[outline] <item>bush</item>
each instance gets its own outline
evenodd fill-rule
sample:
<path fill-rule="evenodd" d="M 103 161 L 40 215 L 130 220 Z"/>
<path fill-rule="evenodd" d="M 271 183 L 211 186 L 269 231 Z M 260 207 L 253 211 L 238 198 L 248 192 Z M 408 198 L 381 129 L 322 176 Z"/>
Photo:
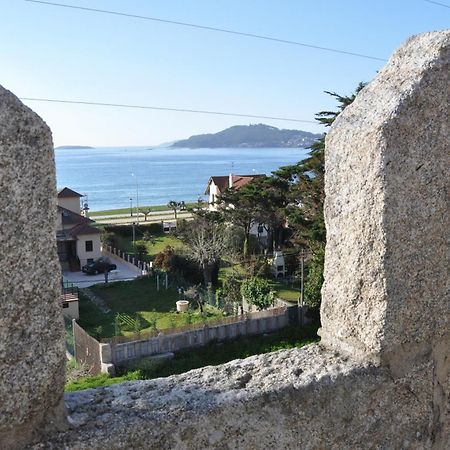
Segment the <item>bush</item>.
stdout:
<path fill-rule="evenodd" d="M 320 245 L 313 249 L 313 255 L 308 266 L 308 273 L 305 282 L 304 295 L 305 293 L 305 302 L 311 309 L 319 310 L 321 303 L 321 290 L 324 279 L 323 277 L 324 265 L 324 246 Z"/>
<path fill-rule="evenodd" d="M 144 224 L 140 223 L 140 225 L 135 227 L 135 235 L 136 239 L 141 239 L 144 235 L 147 232 L 151 234 L 155 234 L 159 235 L 163 233 L 162 225 L 159 223 Z M 104 228 L 105 232 L 119 235 L 125 238 L 131 238 L 133 234 L 133 225 L 109 225 Z"/>
<path fill-rule="evenodd" d="M 202 283 L 203 276 L 197 265 L 183 255 L 176 252 L 171 246 L 167 246 L 164 250 L 156 255 L 153 262 L 154 266 L 170 273 L 175 276 L 194 284 Z"/>
<path fill-rule="evenodd" d="M 274 301 L 274 293 L 268 280 L 256 277 L 253 277 L 248 279 L 243 282 L 241 288 L 241 292 L 242 296 L 246 299 L 248 303 L 255 305 L 259 310 L 266 309 L 273 305 Z"/>

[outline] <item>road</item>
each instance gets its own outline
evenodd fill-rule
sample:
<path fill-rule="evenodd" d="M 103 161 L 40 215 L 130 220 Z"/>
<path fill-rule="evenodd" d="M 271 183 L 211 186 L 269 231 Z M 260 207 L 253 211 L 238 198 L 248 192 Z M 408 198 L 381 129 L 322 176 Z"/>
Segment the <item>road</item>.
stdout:
<path fill-rule="evenodd" d="M 100 224 L 130 224 L 137 222 L 137 217 L 134 213 L 132 217 L 130 214 L 117 214 L 111 215 L 94 216 L 91 218 Z M 139 224 L 154 223 L 159 223 L 162 221 L 173 221 L 175 220 L 173 211 L 166 210 L 168 211 L 158 211 L 152 212 L 147 215 L 147 220 L 145 220 L 145 216 L 141 213 L 139 216 Z M 181 219 L 185 219 L 189 220 L 192 219 L 192 213 L 188 211 L 178 211 L 177 214 L 177 218 Z"/>

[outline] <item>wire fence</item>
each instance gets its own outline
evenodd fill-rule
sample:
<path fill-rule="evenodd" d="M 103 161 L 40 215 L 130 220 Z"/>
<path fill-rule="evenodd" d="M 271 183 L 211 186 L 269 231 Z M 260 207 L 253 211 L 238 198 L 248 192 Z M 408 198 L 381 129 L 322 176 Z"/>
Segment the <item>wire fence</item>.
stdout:
<path fill-rule="evenodd" d="M 145 340 L 163 335 L 168 335 L 182 333 L 189 331 L 193 331 L 202 329 L 206 327 L 213 327 L 243 322 L 248 320 L 252 320 L 283 315 L 286 314 L 287 307 L 280 307 L 261 311 L 226 317 L 218 319 L 189 324 L 182 326 L 178 326 L 174 328 L 166 328 L 162 330 L 155 330 L 140 332 L 140 331 L 123 336 L 115 336 L 107 338 L 102 338 L 100 342 L 107 343 L 116 344 L 141 340 Z"/>

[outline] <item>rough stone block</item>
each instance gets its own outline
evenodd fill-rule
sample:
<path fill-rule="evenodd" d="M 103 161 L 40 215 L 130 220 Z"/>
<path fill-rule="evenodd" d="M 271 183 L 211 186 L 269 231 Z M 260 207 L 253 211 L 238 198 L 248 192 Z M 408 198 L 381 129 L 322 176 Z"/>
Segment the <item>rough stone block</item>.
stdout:
<path fill-rule="evenodd" d="M 448 287 L 450 261 L 449 232 L 450 228 L 449 189 L 450 159 L 449 155 L 450 69 L 450 30 L 414 36 L 398 50 L 371 83 L 363 89 L 352 104 L 338 117 L 326 139 L 325 217 L 327 230 L 327 242 L 325 258 L 325 281 L 322 293 L 322 342 L 359 357 L 391 365 L 394 371 L 403 371 L 419 357 L 429 355 L 435 345 L 449 337 L 450 299 Z"/>
<path fill-rule="evenodd" d="M 12 94 L 0 86 L 0 264 L 2 268 L 0 272 L 0 449 L 22 448 L 22 444 L 65 422 L 65 414 L 62 404 L 65 371 L 62 311 L 59 302 L 60 288 L 60 271 L 56 249 L 56 193 L 53 148 L 51 133 L 46 124 Z"/>

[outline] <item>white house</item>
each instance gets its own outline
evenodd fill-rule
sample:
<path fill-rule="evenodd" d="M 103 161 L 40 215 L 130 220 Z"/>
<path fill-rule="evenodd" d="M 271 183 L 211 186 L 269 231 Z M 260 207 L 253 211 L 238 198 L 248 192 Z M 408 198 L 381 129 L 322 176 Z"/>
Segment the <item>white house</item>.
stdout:
<path fill-rule="evenodd" d="M 101 256 L 101 250 L 100 231 L 92 225 L 94 221 L 80 214 L 80 199 L 82 195 L 66 187 L 58 192 L 57 200 L 58 204 L 57 211 L 57 231 L 56 235 L 58 256 L 61 264 L 62 270 L 79 271 L 81 266 Z"/>
<path fill-rule="evenodd" d="M 205 190 L 205 195 L 208 195 L 208 211 L 218 211 L 218 198 L 227 188 L 238 189 L 246 185 L 258 177 L 264 177 L 264 174 L 246 175 L 236 175 L 230 174 L 227 176 L 211 176 Z M 250 231 L 251 234 L 257 236 L 260 241 L 263 242 L 267 239 L 267 231 L 263 224 L 255 220 L 252 224 Z M 228 205 L 228 207 L 234 208 L 234 205 Z"/>

